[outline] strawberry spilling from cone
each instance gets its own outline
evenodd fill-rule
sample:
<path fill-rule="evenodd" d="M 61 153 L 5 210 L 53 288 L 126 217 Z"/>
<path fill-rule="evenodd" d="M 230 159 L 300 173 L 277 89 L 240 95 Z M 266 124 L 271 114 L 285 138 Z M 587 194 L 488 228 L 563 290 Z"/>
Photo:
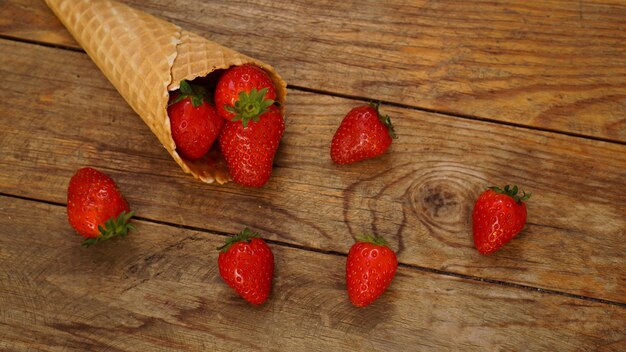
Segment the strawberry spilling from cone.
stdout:
<path fill-rule="evenodd" d="M 180 89 L 171 94 L 168 110 L 172 134 L 178 154 L 190 161 L 196 160 L 208 153 L 215 142 L 219 141 L 219 149 L 226 162 L 229 174 L 235 182 L 243 186 L 258 187 L 265 185 L 271 176 L 274 157 L 285 128 L 284 120 L 276 102 L 276 90 L 270 76 L 262 69 L 253 65 L 232 66 L 224 72 L 215 72 L 218 76 L 217 84 L 213 87 L 210 83 L 216 79 L 209 79 L 207 84 L 201 80 L 197 83 L 191 83 L 184 80 L 180 82 Z"/>
<path fill-rule="evenodd" d="M 271 171 L 267 165 L 272 163 L 284 127 L 283 118 L 286 93 L 286 84 L 270 65 L 185 30 L 177 25 L 113 0 L 44 0 L 120 94 L 144 122 L 183 171 L 206 183 L 225 183 L 234 180 L 240 184 L 258 187 L 266 183 Z M 245 139 L 240 146 L 230 146 L 228 154 L 219 150 L 216 142 L 225 131 Z M 256 140 L 256 136 L 271 130 L 271 140 Z M 262 152 L 241 153 L 245 148 L 270 148 Z M 235 165 L 239 159 L 253 162 Z M 236 128 L 225 126 L 237 122 Z"/>

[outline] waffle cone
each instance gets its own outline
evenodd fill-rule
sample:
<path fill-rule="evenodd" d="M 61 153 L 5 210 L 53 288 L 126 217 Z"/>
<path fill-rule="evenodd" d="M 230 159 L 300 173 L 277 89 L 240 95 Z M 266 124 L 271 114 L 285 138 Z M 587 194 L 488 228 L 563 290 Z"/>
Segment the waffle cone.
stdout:
<path fill-rule="evenodd" d="M 213 150 L 199 160 L 191 161 L 183 159 L 176 151 L 175 143 L 171 135 L 170 123 L 167 111 L 169 92 L 178 89 L 180 81 L 203 77 L 216 70 L 244 64 L 254 64 L 264 69 L 270 76 L 276 88 L 278 102 L 283 109 L 286 92 L 286 84 L 271 66 L 184 30 L 176 25 L 112 0 L 46 0 L 47 4 L 127 102 L 149 127 L 172 157 L 184 171 L 207 183 L 217 182 L 221 184 L 229 181 L 230 177 L 225 163 L 218 151 Z"/>

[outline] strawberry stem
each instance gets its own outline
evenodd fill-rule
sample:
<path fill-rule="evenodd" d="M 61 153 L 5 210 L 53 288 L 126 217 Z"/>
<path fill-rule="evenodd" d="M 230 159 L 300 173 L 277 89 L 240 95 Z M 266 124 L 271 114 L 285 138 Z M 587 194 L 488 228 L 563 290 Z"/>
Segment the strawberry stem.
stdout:
<path fill-rule="evenodd" d="M 83 241 L 82 246 L 87 247 L 97 243 L 103 242 L 115 237 L 123 237 L 127 236 L 128 232 L 134 229 L 133 225 L 129 223 L 130 218 L 134 215 L 133 211 L 128 212 L 122 211 L 117 218 L 113 217 L 109 218 L 104 224 L 104 226 L 100 225 L 98 227 L 100 235 L 94 238 L 89 238 Z"/>
<path fill-rule="evenodd" d="M 362 234 L 364 235 L 357 236 L 356 239 L 357 242 L 365 242 L 375 244 L 375 245 L 388 246 L 388 244 L 386 240 L 381 236 L 368 234 Z"/>
<path fill-rule="evenodd" d="M 532 193 L 526 193 L 526 192 L 522 190 L 522 194 L 518 196 L 518 186 L 514 185 L 512 188 L 508 185 L 505 185 L 502 189 L 498 187 L 493 186 L 488 188 L 492 190 L 497 193 L 507 195 L 511 197 L 515 200 L 515 202 L 519 203 L 523 201 L 526 201 L 531 197 Z"/>
<path fill-rule="evenodd" d="M 274 104 L 274 100 L 264 98 L 269 88 L 264 88 L 260 90 L 253 88 L 250 92 L 240 91 L 238 100 L 234 104 L 234 106 L 225 105 L 224 108 L 228 111 L 235 114 L 235 117 L 231 121 L 237 121 L 241 120 L 245 129 L 250 121 L 258 122 L 261 115 L 269 111 L 269 107 Z"/>
<path fill-rule="evenodd" d="M 253 231 L 246 227 L 245 229 L 238 234 L 234 236 L 227 238 L 224 245 L 216 248 L 218 250 L 224 252 L 228 251 L 228 250 L 232 244 L 243 241 L 250 242 L 252 238 L 259 237 L 259 234 L 253 232 Z"/>

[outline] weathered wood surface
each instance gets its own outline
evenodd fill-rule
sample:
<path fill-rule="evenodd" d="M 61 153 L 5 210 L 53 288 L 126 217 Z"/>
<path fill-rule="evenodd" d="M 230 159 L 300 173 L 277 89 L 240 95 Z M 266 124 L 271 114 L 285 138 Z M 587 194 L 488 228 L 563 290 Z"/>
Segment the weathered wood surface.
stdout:
<path fill-rule="evenodd" d="M 401 267 L 388 292 L 370 307 L 359 309 L 351 307 L 344 290 L 345 257 L 271 245 L 277 265 L 272 296 L 263 307 L 253 307 L 236 296 L 221 280 L 216 266 L 217 254 L 214 248 L 224 241 L 224 237 L 135 220 L 137 231 L 125 239 L 86 249 L 80 247 L 80 240 L 67 223 L 64 207 L 0 196 L 0 350 L 80 351 L 171 351 L 175 350 L 336 351 L 396 351 L 410 348 L 416 350 L 494 350 L 623 351 L 626 346 L 626 317 L 625 308 L 510 287 L 454 278 Z"/>
<path fill-rule="evenodd" d="M 626 194 L 626 76 L 626 5 L 623 1 L 437 2 L 333 2 L 277 1 L 229 2 L 130 0 L 125 2 L 274 65 L 290 84 L 286 131 L 269 185 L 260 190 L 202 184 L 183 174 L 144 125 L 83 53 L 17 42 L 32 41 L 65 48 L 79 48 L 41 0 L 5 0 L 0 2 L 0 38 L 0 89 L 0 350 L 335 350 L 559 350 L 626 351 Z M 66 183 L 78 167 L 93 165 L 114 177 L 142 220 L 134 221 L 139 229 L 127 239 L 84 250 L 65 219 Z M 216 266 L 216 245 L 248 224 L 270 238 L 277 262 L 274 290 L 268 304 L 257 309 L 245 303 L 220 281 Z M 357 101 L 311 93 L 306 90 L 395 102 L 406 108 L 382 106 L 393 118 L 400 136 L 385 157 L 340 168 L 330 162 L 327 146 L 340 119 Z M 491 257 L 480 256 L 471 245 L 470 212 L 472 203 L 484 185 L 516 182 L 535 194 L 529 203 L 529 225 L 519 237 Z M 372 231 L 387 236 L 403 264 L 389 291 L 369 308 L 355 309 L 348 303 L 344 286 L 344 257 L 356 234 Z M 409 107 L 436 110 L 465 118 L 418 111 Z M 619 144 L 564 135 L 578 134 Z"/>
<path fill-rule="evenodd" d="M 626 273 L 624 233 L 626 226 L 626 195 L 618 190 L 626 189 L 626 146 L 398 108 L 383 107 L 393 118 L 400 138 L 392 145 L 390 152 L 379 158 L 350 166 L 334 166 L 328 157 L 331 136 L 346 110 L 355 105 L 354 101 L 295 91 L 290 92 L 285 136 L 278 153 L 273 179 L 263 189 L 247 189 L 231 184 L 224 186 L 205 185 L 182 173 L 157 141 L 85 54 L 21 43 L 0 40 L 0 74 L 0 110 L 4 112 L 0 121 L 0 192 L 64 204 L 68 180 L 79 166 L 95 166 L 114 176 L 140 217 L 226 233 L 236 233 L 245 225 L 267 232 L 270 239 L 310 248 L 347 253 L 353 236 L 368 231 L 387 236 L 402 263 L 468 275 L 505 281 L 626 303 Z M 516 182 L 535 194 L 529 203 L 529 224 L 522 234 L 503 249 L 490 257 L 478 255 L 471 240 L 470 211 L 474 200 L 485 185 Z"/>
<path fill-rule="evenodd" d="M 590 136 L 626 142 L 626 3 L 622 1 L 526 1 L 522 2 L 430 1 L 311 1 L 304 0 L 212 2 L 196 1 L 126 0 L 128 4 L 169 20 L 211 39 L 272 64 L 290 84 L 317 90 L 382 100 L 450 113 Z M 0 3 L 0 35 L 74 47 L 78 46 L 41 0 L 5 0 Z"/>

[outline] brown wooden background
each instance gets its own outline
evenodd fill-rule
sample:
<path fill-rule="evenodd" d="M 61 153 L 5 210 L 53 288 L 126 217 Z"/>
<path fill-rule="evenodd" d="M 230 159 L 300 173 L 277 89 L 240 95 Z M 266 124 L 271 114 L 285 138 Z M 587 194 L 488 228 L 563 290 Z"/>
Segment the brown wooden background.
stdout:
<path fill-rule="evenodd" d="M 189 350 L 386 350 L 473 350 L 626 351 L 626 3 L 619 1 L 466 2 L 462 1 L 266 1 L 134 0 L 125 2 L 237 50 L 272 64 L 289 84 L 286 131 L 275 161 L 274 176 L 264 189 L 205 185 L 183 174 L 152 135 L 44 4 L 37 0 L 0 0 L 0 293 L 0 350 L 152 351 Z M 64 208 L 67 184 L 75 170 L 88 164 L 113 176 L 138 214 L 137 231 L 128 238 L 85 250 L 67 222 Z M 236 296 L 218 277 L 215 246 L 245 226 L 258 230 L 272 243 L 277 269 L 272 296 L 266 306 L 252 307 Z M 493 256 L 482 256 L 472 247 L 470 215 L 472 203 L 486 185 L 514 182 L 535 194 L 529 203 L 529 223 L 521 235 Z M 330 138 L 346 111 L 367 100 L 381 100 L 400 137 L 385 156 L 350 166 L 335 166 L 329 159 Z M 387 236 L 402 263 L 389 291 L 371 306 L 360 310 L 349 305 L 344 286 L 345 257 L 355 234 L 374 232 Z"/>

